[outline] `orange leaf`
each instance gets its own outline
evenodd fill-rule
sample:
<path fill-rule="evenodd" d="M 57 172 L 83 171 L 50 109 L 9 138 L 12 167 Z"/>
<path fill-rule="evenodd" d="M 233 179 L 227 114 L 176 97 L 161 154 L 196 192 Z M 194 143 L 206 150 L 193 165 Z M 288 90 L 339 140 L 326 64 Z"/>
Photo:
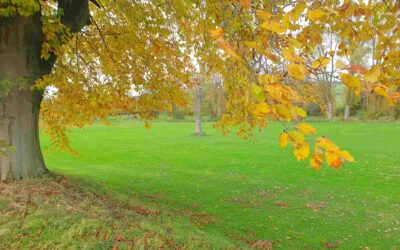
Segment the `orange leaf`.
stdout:
<path fill-rule="evenodd" d="M 325 157 L 328 165 L 333 167 L 335 168 L 339 168 L 344 162 L 344 160 L 339 153 L 339 151 L 326 151 L 325 153 Z"/>
<path fill-rule="evenodd" d="M 367 72 L 366 68 L 360 65 L 359 65 L 355 64 L 357 65 L 352 65 L 346 68 L 349 71 L 353 73 L 365 74 Z"/>
<path fill-rule="evenodd" d="M 251 4 L 250 0 L 240 0 L 240 3 L 245 10 L 249 10 L 251 8 Z"/>
<path fill-rule="evenodd" d="M 224 36 L 224 30 L 222 28 L 219 28 L 215 29 L 210 29 L 208 32 L 211 37 L 216 40 L 217 40 L 221 37 Z"/>
<path fill-rule="evenodd" d="M 310 159 L 310 164 L 314 169 L 318 170 L 322 164 L 323 160 L 323 153 L 320 149 L 316 148 L 315 147 L 312 157 Z"/>

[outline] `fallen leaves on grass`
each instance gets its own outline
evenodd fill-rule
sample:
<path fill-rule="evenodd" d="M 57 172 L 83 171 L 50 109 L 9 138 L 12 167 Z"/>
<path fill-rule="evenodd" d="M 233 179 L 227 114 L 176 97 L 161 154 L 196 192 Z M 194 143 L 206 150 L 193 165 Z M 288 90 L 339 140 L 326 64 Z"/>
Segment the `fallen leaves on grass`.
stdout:
<path fill-rule="evenodd" d="M 333 249 L 338 248 L 338 245 L 336 244 L 331 243 L 327 242 L 322 242 L 323 246 L 328 249 Z"/>
<path fill-rule="evenodd" d="M 259 193 L 259 197 L 262 198 L 273 199 L 274 197 L 275 196 L 270 193 L 271 192 L 266 191 L 262 191 Z"/>
<path fill-rule="evenodd" d="M 269 240 L 260 240 L 262 241 L 258 241 L 254 243 L 252 247 L 256 249 L 268 250 L 272 250 L 273 248 L 273 242 Z"/>
<path fill-rule="evenodd" d="M 190 249 L 197 249 L 201 246 L 208 249 L 213 248 L 209 237 L 180 235 L 182 229 L 177 225 L 164 222 L 160 224 L 160 216 L 167 221 L 176 219 L 177 214 L 170 215 L 162 214 L 157 210 L 150 209 L 135 204 L 131 201 L 124 201 L 113 197 L 94 186 L 82 184 L 78 184 L 63 177 L 57 176 L 6 184 L 0 182 L 0 229 L 2 233 L 0 243 L 0 249 L 39 248 L 65 248 L 68 242 L 68 247 L 73 249 L 79 246 L 90 249 L 100 245 L 110 245 L 110 249 L 182 249 L 186 247 Z M 206 218 L 208 222 L 213 220 L 215 216 L 202 212 L 191 216 L 198 218 Z M 50 231 L 56 240 L 44 238 Z M 32 239 L 36 241 L 36 245 L 31 245 Z M 173 216 L 169 220 L 167 216 Z M 53 232 L 56 228 L 57 234 Z M 61 237 L 63 241 L 58 241 Z"/>
<path fill-rule="evenodd" d="M 198 213 L 190 211 L 185 211 L 184 214 L 185 216 L 189 217 L 190 221 L 200 226 L 208 225 L 210 224 L 214 224 L 216 216 L 208 213 L 204 211 L 198 212 Z"/>
<path fill-rule="evenodd" d="M 280 207 L 287 208 L 291 207 L 290 206 L 290 205 L 284 202 L 280 201 L 276 202 L 274 204 Z"/>
<path fill-rule="evenodd" d="M 318 203 L 307 203 L 307 207 L 315 211 L 318 211 L 322 209 L 326 206 L 326 203 L 324 202 L 320 202 Z"/>
<path fill-rule="evenodd" d="M 275 243 L 271 240 L 250 240 L 249 237 L 246 237 L 246 238 L 237 234 L 231 233 L 227 235 L 229 236 L 228 237 L 237 241 L 239 241 L 249 246 L 254 249 L 271 250 L 273 249 L 273 243 Z"/>
<path fill-rule="evenodd" d="M 254 201 L 250 199 L 246 198 L 231 198 L 233 199 L 229 199 L 225 200 L 225 201 L 238 204 L 242 206 L 249 207 L 260 207 L 264 205 L 262 202 Z"/>

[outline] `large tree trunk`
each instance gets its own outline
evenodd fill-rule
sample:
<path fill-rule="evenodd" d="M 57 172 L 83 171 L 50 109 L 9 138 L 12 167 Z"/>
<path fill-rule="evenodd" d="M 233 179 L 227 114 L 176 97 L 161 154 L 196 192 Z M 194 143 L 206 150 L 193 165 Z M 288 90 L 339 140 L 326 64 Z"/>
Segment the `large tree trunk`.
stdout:
<path fill-rule="evenodd" d="M 38 37 L 32 40 L 32 36 L 36 36 L 38 30 L 35 26 L 38 17 L 22 18 L 24 17 L 17 17 L 10 20 L 0 20 L 0 77 L 2 88 L 6 90 L 0 98 L 0 145 L 1 150 L 0 161 L 0 181 L 16 180 L 38 176 L 49 171 L 45 167 L 40 147 L 38 123 L 39 112 L 42 95 L 38 90 L 31 90 L 31 83 L 38 78 L 40 74 L 40 62 L 33 57 L 39 53 L 35 41 Z M 44 62 L 43 67 L 48 64 Z M 26 43 L 29 38 L 29 45 Z"/>
<path fill-rule="evenodd" d="M 39 129 L 38 124 L 40 101 L 41 103 L 41 94 L 36 91 L 32 91 L 28 86 L 20 90 L 16 85 L 4 101 L 0 107 L 0 139 L 3 143 L 3 153 L 0 157 L 0 175 L 1 181 L 26 179 L 38 176 L 48 172 L 44 164 L 39 141 Z"/>
<path fill-rule="evenodd" d="M 0 16 L 0 88 L 0 114 L 0 181 L 17 180 L 35 177 L 48 172 L 45 166 L 39 142 L 39 118 L 40 106 L 43 95 L 40 91 L 32 88 L 32 84 L 42 76 L 50 73 L 57 57 L 51 53 L 47 60 L 41 59 L 41 52 L 44 41 L 41 12 L 40 11 L 28 17 L 14 16 L 6 18 Z M 58 0 L 58 8 L 63 13 L 61 20 L 71 31 L 76 32 L 89 23 L 89 13 L 88 0 Z"/>

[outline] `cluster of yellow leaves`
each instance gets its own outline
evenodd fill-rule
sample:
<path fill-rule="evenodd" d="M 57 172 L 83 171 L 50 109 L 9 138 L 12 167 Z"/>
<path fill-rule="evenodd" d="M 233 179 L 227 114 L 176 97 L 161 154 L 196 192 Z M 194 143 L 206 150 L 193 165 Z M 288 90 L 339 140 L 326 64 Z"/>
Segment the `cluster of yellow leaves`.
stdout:
<path fill-rule="evenodd" d="M 398 97 L 399 93 L 396 89 L 398 84 L 392 82 L 394 79 L 387 79 L 391 77 L 382 72 L 382 69 L 380 65 L 376 65 L 372 67 L 368 70 L 361 66 L 356 65 L 351 67 L 345 68 L 342 67 L 342 70 L 347 70 L 351 73 L 339 73 L 342 81 L 348 88 L 353 90 L 356 95 L 360 95 L 362 89 L 368 92 L 372 92 L 384 97 L 390 106 L 394 107 L 398 101 Z M 383 84 L 386 82 L 388 84 Z"/>
<path fill-rule="evenodd" d="M 304 86 L 313 81 L 313 76 L 330 71 L 358 96 L 364 92 L 377 94 L 385 98 L 390 105 L 394 106 L 399 100 L 399 90 L 400 74 L 398 70 L 400 63 L 400 56 L 398 40 L 400 38 L 399 11 L 400 3 L 392 2 L 388 3 L 376 2 L 329 1 L 325 2 L 315 1 L 297 1 L 290 4 L 284 1 L 260 4 L 257 0 L 239 2 L 244 11 L 233 11 L 232 24 L 214 33 L 224 34 L 224 41 L 232 40 L 223 46 L 224 53 L 235 59 L 235 72 L 248 75 L 239 81 L 233 81 L 226 78 L 229 96 L 235 101 L 228 101 L 228 110 L 232 112 L 220 122 L 222 128 L 224 124 L 235 125 L 241 124 L 241 131 L 251 131 L 255 126 L 265 127 L 267 118 L 294 124 L 294 130 L 288 130 L 279 137 L 279 143 L 282 148 L 290 142 L 294 147 L 294 156 L 301 161 L 309 157 L 309 144 L 306 140 L 306 136 L 316 133 L 315 129 L 308 127 L 303 121 L 306 116 L 305 111 L 301 109 L 301 104 L 307 102 L 308 96 L 302 96 Z M 319 168 L 324 160 L 331 166 L 337 168 L 346 161 L 353 162 L 353 158 L 347 151 L 343 151 L 326 138 L 318 137 L 310 162 L 315 169 Z M 374 62 L 372 66 L 366 67 L 345 62 L 361 42 L 371 42 L 374 38 Z M 318 59 L 312 59 L 317 46 L 325 42 L 323 36 L 324 32 L 334 33 L 339 45 L 335 50 L 325 51 Z M 214 35 L 212 37 L 220 40 L 220 36 Z"/>
<path fill-rule="evenodd" d="M 190 57 L 176 40 L 174 31 L 170 28 L 178 22 L 177 17 L 167 16 L 165 10 L 159 8 L 152 2 L 140 3 L 141 8 L 137 8 L 128 0 L 120 0 L 117 5 L 111 1 L 104 0 L 102 9 L 95 8 L 91 11 L 96 24 L 87 26 L 82 34 L 71 35 L 63 30 L 56 18 L 47 19 L 43 26 L 43 30 L 46 40 L 42 53 L 44 59 L 52 52 L 56 52 L 59 57 L 52 74 L 44 77 L 36 83 L 36 87 L 43 90 L 50 86 L 57 90 L 51 97 L 44 100 L 41 111 L 44 126 L 51 139 L 53 146 L 60 149 L 73 151 L 69 145 L 68 130 L 69 126 L 81 127 L 99 120 L 108 125 L 109 116 L 117 116 L 121 113 L 128 114 L 135 118 L 147 121 L 155 118 L 158 113 L 172 110 L 172 106 L 183 107 L 189 103 L 188 96 L 185 90 L 190 86 L 191 68 Z M 65 42 L 59 39 L 69 40 L 65 45 L 59 46 Z M 149 127 L 149 123 L 145 122 L 144 126 Z"/>
<path fill-rule="evenodd" d="M 310 164 L 314 169 L 318 170 L 321 166 L 325 158 L 328 165 L 338 169 L 345 161 L 351 162 L 355 161 L 349 152 L 340 150 L 339 147 L 325 137 L 318 137 L 316 140 L 314 150 L 312 155 L 310 159 Z M 287 146 L 290 141 L 294 148 L 293 152 L 297 160 L 303 160 L 308 158 L 310 153 L 310 146 L 306 141 L 305 136 L 311 134 L 316 135 L 317 131 L 310 124 L 304 123 L 294 125 L 296 129 L 288 132 L 283 132 L 279 137 L 279 144 L 282 149 Z"/>
<path fill-rule="evenodd" d="M 302 123 L 296 126 L 296 130 L 292 130 L 288 132 L 283 132 L 279 137 L 279 144 L 281 148 L 283 148 L 287 146 L 290 141 L 294 148 L 293 152 L 297 160 L 303 160 L 307 158 L 308 158 L 310 149 L 309 145 L 306 141 L 305 135 L 307 135 L 311 133 L 315 134 L 316 132 L 314 128 L 310 125 L 305 123 Z"/>
<path fill-rule="evenodd" d="M 339 168 L 345 161 L 351 162 L 355 161 L 353 157 L 348 151 L 343 151 L 331 141 L 324 137 L 318 137 L 315 143 L 315 148 L 312 156 L 310 160 L 311 166 L 316 169 L 319 169 L 323 161 L 323 152 L 325 152 L 325 156 L 327 164 L 335 168 Z"/>

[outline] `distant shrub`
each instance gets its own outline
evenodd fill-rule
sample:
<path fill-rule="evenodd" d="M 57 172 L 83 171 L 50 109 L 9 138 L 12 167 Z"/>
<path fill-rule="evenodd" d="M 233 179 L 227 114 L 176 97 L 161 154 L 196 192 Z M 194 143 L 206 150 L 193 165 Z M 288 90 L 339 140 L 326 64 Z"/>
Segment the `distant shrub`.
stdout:
<path fill-rule="evenodd" d="M 309 116 L 321 116 L 323 115 L 321 111 L 320 106 L 314 103 L 309 103 L 307 104 L 303 107 L 307 112 Z"/>
<path fill-rule="evenodd" d="M 183 120 L 185 119 L 185 115 L 183 111 L 179 110 L 175 110 L 172 114 L 173 119 L 176 120 Z"/>

